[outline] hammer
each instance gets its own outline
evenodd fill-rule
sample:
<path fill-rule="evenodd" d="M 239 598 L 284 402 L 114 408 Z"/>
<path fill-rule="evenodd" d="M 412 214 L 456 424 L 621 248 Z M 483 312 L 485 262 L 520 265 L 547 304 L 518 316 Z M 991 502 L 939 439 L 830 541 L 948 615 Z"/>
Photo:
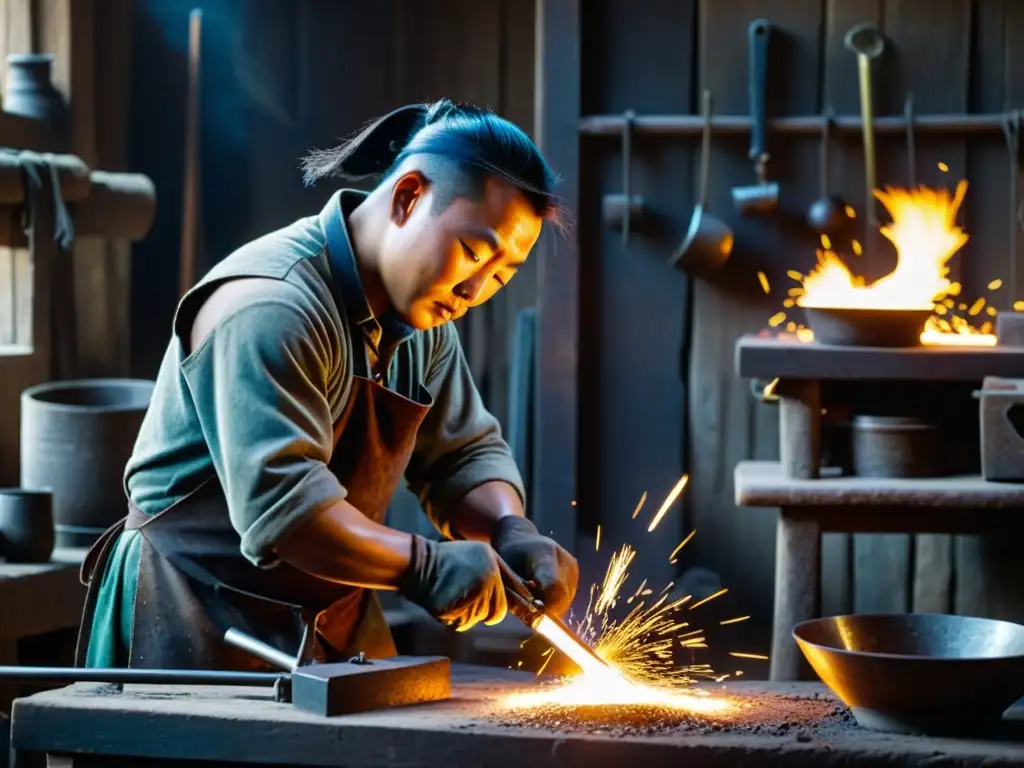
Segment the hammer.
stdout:
<path fill-rule="evenodd" d="M 767 181 L 767 167 L 770 157 L 766 148 L 767 134 L 767 79 L 768 57 L 771 25 L 765 18 L 753 21 L 748 30 L 750 78 L 749 83 L 751 130 L 751 140 L 748 156 L 753 164 L 758 183 L 752 186 L 734 187 L 731 191 L 734 204 L 741 213 L 758 213 L 772 210 L 778 205 L 779 183 Z"/>

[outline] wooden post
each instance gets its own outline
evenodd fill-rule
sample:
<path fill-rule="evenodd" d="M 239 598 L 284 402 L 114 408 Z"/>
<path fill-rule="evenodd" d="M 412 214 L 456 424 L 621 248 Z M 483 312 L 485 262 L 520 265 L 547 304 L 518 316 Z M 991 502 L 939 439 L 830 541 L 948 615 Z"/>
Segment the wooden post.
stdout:
<path fill-rule="evenodd" d="M 578 394 L 579 300 L 578 255 L 573 241 L 549 232 L 539 256 L 538 299 L 537 397 L 532 499 L 532 515 L 541 529 L 569 548 L 575 549 L 576 528 L 572 503 L 576 499 L 578 439 L 577 420 Z M 537 39 L 536 140 L 548 161 L 564 179 L 558 192 L 574 221 L 577 208 L 579 161 L 578 123 L 580 114 L 580 0 L 537 0 Z"/>
<path fill-rule="evenodd" d="M 788 380 L 779 383 L 777 390 L 779 398 L 780 438 L 780 457 L 787 477 L 802 479 L 814 479 L 820 476 L 820 435 L 821 409 L 820 382 L 813 380 Z"/>
<path fill-rule="evenodd" d="M 792 517 L 784 507 L 780 512 L 777 534 L 775 603 L 769 678 L 773 681 L 789 681 L 815 678 L 792 636 L 793 627 L 800 622 L 817 617 L 820 612 L 820 590 L 821 532 L 819 524 L 814 519 Z"/>

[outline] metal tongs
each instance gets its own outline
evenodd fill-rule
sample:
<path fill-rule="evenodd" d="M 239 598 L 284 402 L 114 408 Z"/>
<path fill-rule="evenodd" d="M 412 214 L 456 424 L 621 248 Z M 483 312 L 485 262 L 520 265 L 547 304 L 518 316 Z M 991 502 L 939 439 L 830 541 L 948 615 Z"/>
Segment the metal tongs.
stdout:
<path fill-rule="evenodd" d="M 597 655 L 589 645 L 580 639 L 576 633 L 560 618 L 547 612 L 544 603 L 533 594 L 527 585 L 501 558 L 496 557 L 508 600 L 509 612 L 535 632 L 542 619 L 546 619 L 557 627 L 568 639 L 576 644 L 581 651 L 603 667 L 607 667 L 607 663 Z M 571 657 L 564 649 L 559 648 L 562 652 Z"/>

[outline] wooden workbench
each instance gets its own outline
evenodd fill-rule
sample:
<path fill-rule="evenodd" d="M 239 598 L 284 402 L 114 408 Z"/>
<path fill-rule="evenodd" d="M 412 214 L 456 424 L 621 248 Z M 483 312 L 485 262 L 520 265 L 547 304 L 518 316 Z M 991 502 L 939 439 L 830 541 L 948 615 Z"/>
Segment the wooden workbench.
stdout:
<path fill-rule="evenodd" d="M 45 752 L 52 765 L 118 767 L 138 764 L 153 768 L 211 761 L 219 764 L 423 768 L 522 768 L 656 766 L 772 767 L 901 765 L 957 768 L 1019 766 L 1024 762 L 1024 743 L 919 738 L 873 733 L 851 725 L 836 735 L 809 741 L 792 732 L 781 735 L 712 733 L 706 735 L 620 736 L 597 732 L 560 733 L 550 729 L 495 725 L 486 715 L 509 691 L 537 684 L 534 675 L 497 668 L 453 665 L 452 698 L 447 702 L 333 718 L 315 717 L 273 700 L 271 692 L 260 689 L 127 686 L 120 693 L 112 686 L 78 684 L 15 701 L 11 740 L 20 763 Z M 754 689 L 787 695 L 827 695 L 819 683 L 749 683 L 732 687 L 735 691 Z"/>

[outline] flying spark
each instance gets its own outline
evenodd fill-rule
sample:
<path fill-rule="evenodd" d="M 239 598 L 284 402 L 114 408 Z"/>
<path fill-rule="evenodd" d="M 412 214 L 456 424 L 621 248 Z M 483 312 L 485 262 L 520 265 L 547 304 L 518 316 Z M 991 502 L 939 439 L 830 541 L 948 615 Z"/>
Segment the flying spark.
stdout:
<path fill-rule="evenodd" d="M 672 552 L 669 557 L 670 562 L 675 559 L 676 556 L 683 548 L 693 537 L 696 531 L 694 529 Z"/>
<path fill-rule="evenodd" d="M 725 588 L 693 604 L 692 595 L 673 595 L 671 582 L 656 595 L 645 579 L 626 592 L 630 568 L 638 552 L 627 543 L 611 555 L 602 583 L 592 585 L 583 618 L 575 627 L 577 638 L 591 647 L 599 662 L 553 622 L 541 620 L 535 630 L 578 665 L 581 671 L 541 690 L 513 695 L 505 700 L 506 707 L 519 708 L 556 705 L 586 706 L 657 705 L 699 714 L 725 712 L 735 708 L 734 700 L 712 694 L 708 689 L 694 687 L 699 681 L 721 682 L 733 675 L 716 673 L 708 663 L 679 663 L 679 654 L 708 648 L 706 632 L 681 619 L 683 609 L 692 610 L 728 592 Z M 685 474 L 672 490 L 647 529 L 652 532 L 686 486 L 688 478 Z M 673 552 L 673 557 L 694 537 L 692 531 Z M 738 658 L 762 658 L 751 655 L 733 653 Z M 749 617 L 740 617 L 719 623 L 734 623 Z M 546 669 L 552 657 L 548 654 L 541 669 Z M 634 513 L 635 519 L 646 496 L 646 492 Z M 618 605 L 624 604 L 618 615 L 612 615 Z"/>
<path fill-rule="evenodd" d="M 648 532 L 653 532 L 656 527 L 661 521 L 671 506 L 680 495 L 685 488 L 688 482 L 688 475 L 684 474 L 670 492 L 663 503 L 661 507 L 655 515 L 648 528 Z"/>

